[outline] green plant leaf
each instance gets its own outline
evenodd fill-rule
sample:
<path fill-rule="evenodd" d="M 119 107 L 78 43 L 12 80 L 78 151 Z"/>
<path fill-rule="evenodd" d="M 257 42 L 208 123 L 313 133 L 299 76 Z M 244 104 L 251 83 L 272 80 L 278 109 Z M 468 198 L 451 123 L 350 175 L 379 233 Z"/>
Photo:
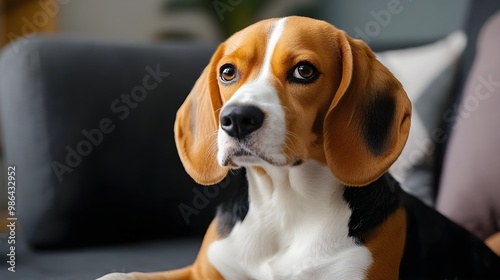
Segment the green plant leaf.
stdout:
<path fill-rule="evenodd" d="M 234 33 L 242 29 L 255 22 L 260 11 L 274 1 L 258 0 L 241 0 L 237 1 L 219 0 L 165 0 L 165 10 L 168 12 L 175 12 L 191 10 L 198 10 L 203 11 L 212 18 L 213 22 L 217 25 L 225 38 L 229 37 Z M 316 14 L 318 6 L 308 4 L 310 5 L 302 5 L 291 7 L 289 12 L 283 14 L 287 15 L 292 14 L 310 16 Z"/>

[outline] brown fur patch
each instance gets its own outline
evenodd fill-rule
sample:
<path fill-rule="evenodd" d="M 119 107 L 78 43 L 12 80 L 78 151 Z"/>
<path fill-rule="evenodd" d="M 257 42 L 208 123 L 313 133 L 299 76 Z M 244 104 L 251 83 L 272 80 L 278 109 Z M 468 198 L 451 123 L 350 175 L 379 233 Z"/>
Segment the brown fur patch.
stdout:
<path fill-rule="evenodd" d="M 400 208 L 393 214 L 382 224 L 379 226 L 367 240 L 365 244 L 371 252 L 373 258 L 373 262 L 368 271 L 367 275 L 367 279 L 372 280 L 378 279 L 382 280 L 399 279 L 399 268 L 405 245 L 406 237 L 406 212 L 404 209 Z"/>

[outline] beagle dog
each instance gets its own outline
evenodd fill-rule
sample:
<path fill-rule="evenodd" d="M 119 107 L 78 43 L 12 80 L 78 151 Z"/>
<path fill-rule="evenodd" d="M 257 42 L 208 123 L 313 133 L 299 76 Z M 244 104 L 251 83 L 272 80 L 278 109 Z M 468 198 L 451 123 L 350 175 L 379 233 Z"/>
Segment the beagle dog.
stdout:
<path fill-rule="evenodd" d="M 234 196 L 219 207 L 216 217 L 209 227 L 194 265 L 174 271 L 151 273 L 110 274 L 100 279 L 177 280 L 322 279 L 500 279 L 500 260 L 483 243 L 403 191 L 387 172 L 404 147 L 410 128 L 411 104 L 400 82 L 379 62 L 368 46 L 323 21 L 296 16 L 261 21 L 235 34 L 220 45 L 177 114 L 175 133 L 178 152 L 187 172 L 200 185 L 218 184 L 232 169 L 245 168 L 247 184 L 235 190 Z"/>

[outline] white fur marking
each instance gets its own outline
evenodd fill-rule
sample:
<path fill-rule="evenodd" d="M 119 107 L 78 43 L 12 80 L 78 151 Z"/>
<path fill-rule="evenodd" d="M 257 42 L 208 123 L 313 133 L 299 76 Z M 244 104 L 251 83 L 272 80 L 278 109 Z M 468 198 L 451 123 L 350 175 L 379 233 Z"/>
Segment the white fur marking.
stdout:
<path fill-rule="evenodd" d="M 273 54 L 274 54 L 275 48 L 284 30 L 286 21 L 287 18 L 282 18 L 277 21 L 274 26 L 267 45 L 264 59 L 261 71 L 259 76 L 257 80 L 263 79 L 264 81 L 268 81 L 271 74 L 271 62 Z"/>

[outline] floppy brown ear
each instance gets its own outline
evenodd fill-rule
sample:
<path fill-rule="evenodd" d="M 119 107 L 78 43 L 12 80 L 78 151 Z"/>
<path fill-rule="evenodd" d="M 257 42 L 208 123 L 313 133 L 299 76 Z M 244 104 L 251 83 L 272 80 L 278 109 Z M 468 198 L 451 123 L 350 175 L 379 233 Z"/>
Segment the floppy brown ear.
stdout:
<path fill-rule="evenodd" d="M 217 147 L 217 130 L 219 125 L 218 116 L 222 103 L 218 88 L 217 79 L 217 72 L 215 65 L 221 52 L 221 47 L 214 55 L 210 63 L 204 70 L 185 101 L 177 112 L 174 129 L 177 149 L 181 160 L 188 174 L 198 183 L 204 185 L 211 185 L 219 182 L 226 176 L 229 169 L 219 166 L 216 159 Z"/>
<path fill-rule="evenodd" d="M 339 181 L 348 186 L 364 186 L 374 181 L 384 174 L 401 153 L 407 139 L 410 127 L 411 109 L 411 104 L 399 81 L 376 58 L 373 52 L 362 41 L 353 39 L 341 32 L 338 37 L 341 56 L 341 81 L 326 115 L 324 123 L 324 146 L 327 163 L 332 172 Z"/>

